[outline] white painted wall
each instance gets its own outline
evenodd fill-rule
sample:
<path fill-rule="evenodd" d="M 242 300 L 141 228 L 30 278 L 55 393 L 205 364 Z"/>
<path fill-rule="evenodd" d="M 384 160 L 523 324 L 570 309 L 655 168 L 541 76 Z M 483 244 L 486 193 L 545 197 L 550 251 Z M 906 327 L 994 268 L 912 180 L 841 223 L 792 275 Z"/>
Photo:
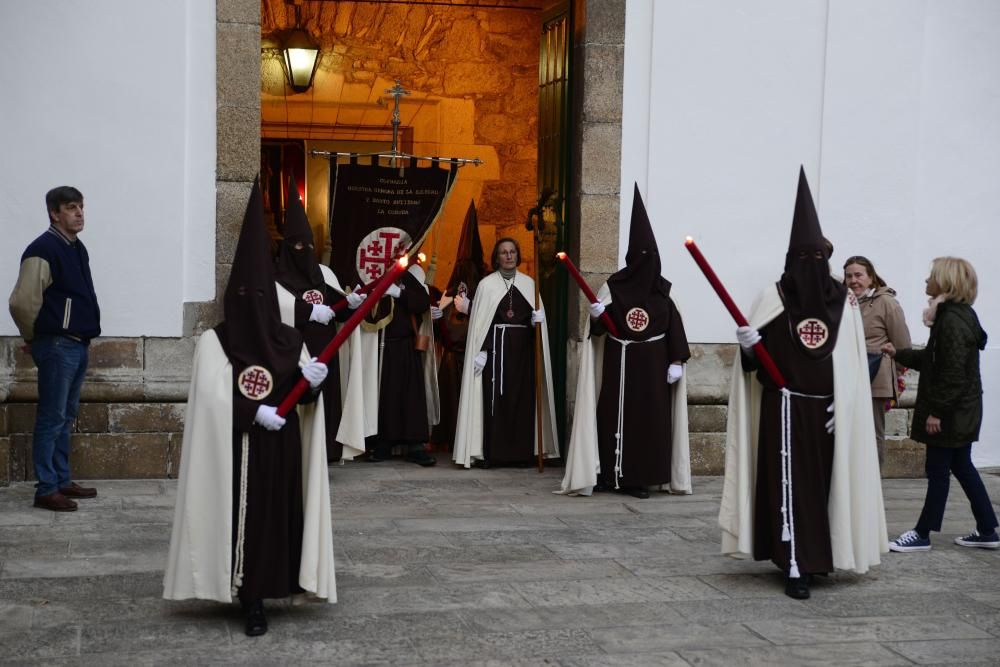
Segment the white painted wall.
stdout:
<path fill-rule="evenodd" d="M 152 0 L 35 0 L 24 3 L 0 1 L 0 96 L 0 126 L 3 130 L 3 159 L 0 163 L 0 286 L 6 296 L 16 280 L 20 256 L 27 244 L 48 226 L 43 195 L 55 185 L 75 185 L 85 196 L 86 227 L 81 236 L 88 248 L 106 336 L 180 336 L 184 301 L 210 300 L 214 295 L 215 184 L 215 0 L 156 2 Z M 12 320 L 0 316 L 0 335 L 17 335 Z"/>
<path fill-rule="evenodd" d="M 628 0 L 626 22 L 621 225 L 627 231 L 633 181 L 638 181 L 656 230 L 666 277 L 673 281 L 675 298 L 683 307 L 689 339 L 699 342 L 734 342 L 733 323 L 683 248 L 683 237 L 692 235 L 740 305 L 747 310 L 762 285 L 779 277 L 789 233 L 798 166 L 805 165 L 825 232 L 837 246 L 832 264 L 838 274 L 844 257 L 865 254 L 898 291 L 915 342 L 926 342 L 927 330 L 920 322 L 924 280 L 932 257 L 951 253 L 969 259 L 979 272 L 980 296 L 976 306 L 984 327 L 994 338 L 983 357 L 986 421 L 975 455 L 978 464 L 1000 466 L 1000 300 L 1000 267 L 994 259 L 998 245 L 991 229 L 1000 219 L 1000 45 L 1000 3 L 990 0 L 774 0 L 762 4 L 735 0 Z M 620 255 L 623 263 L 628 233 L 622 233 Z"/>

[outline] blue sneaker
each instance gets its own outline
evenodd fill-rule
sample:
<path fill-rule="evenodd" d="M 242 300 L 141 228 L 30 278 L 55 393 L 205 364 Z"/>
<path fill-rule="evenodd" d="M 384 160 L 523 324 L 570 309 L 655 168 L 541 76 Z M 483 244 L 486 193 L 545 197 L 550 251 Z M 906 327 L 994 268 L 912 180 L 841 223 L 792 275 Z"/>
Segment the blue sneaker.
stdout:
<path fill-rule="evenodd" d="M 931 547 L 931 543 L 929 538 L 922 538 L 915 530 L 909 530 L 902 534 L 893 541 L 889 543 L 890 550 L 894 552 L 930 551 Z"/>
<path fill-rule="evenodd" d="M 967 536 L 955 538 L 954 543 L 961 546 L 968 547 L 973 547 L 991 549 L 995 549 L 1000 548 L 1000 537 L 995 530 L 988 535 L 980 535 L 977 529 Z"/>

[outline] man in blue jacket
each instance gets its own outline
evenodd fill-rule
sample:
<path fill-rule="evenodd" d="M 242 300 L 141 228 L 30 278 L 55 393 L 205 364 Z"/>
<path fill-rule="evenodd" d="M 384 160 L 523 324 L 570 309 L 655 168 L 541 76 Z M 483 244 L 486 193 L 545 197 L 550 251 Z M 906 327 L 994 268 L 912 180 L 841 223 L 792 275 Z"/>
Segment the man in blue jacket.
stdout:
<path fill-rule="evenodd" d="M 90 271 L 88 251 L 77 237 L 84 227 L 84 196 L 74 187 L 62 186 L 50 190 L 45 196 L 51 226 L 30 244 L 22 256 L 18 279 L 9 300 L 10 312 L 31 353 L 38 370 L 38 406 L 33 439 L 33 463 L 37 480 L 34 506 L 54 511 L 76 511 L 77 503 L 71 498 L 94 498 L 97 494 L 96 489 L 82 487 L 71 480 L 69 467 L 70 433 L 77 416 L 81 388 L 88 362 L 88 347 L 91 340 L 100 334 L 100 312 Z"/>

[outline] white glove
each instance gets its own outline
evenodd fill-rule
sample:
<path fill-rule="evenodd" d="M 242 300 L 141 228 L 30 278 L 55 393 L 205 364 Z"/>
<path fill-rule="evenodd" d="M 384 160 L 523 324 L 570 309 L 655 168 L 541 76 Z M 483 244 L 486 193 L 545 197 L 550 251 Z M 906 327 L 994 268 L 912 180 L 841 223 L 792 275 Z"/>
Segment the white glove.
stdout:
<path fill-rule="evenodd" d="M 463 314 L 468 314 L 471 306 L 471 300 L 466 295 L 459 293 L 454 299 L 454 305 L 457 311 Z"/>
<path fill-rule="evenodd" d="M 437 306 L 430 306 L 430 315 L 432 320 L 437 320 L 443 318 L 443 312 L 441 308 Z"/>
<path fill-rule="evenodd" d="M 474 367 L 474 371 L 476 375 L 481 375 L 486 364 L 488 359 L 488 355 L 486 351 L 481 351 L 476 354 L 473 360 Z"/>
<path fill-rule="evenodd" d="M 328 369 L 327 365 L 317 361 L 317 357 L 313 357 L 310 361 L 305 364 L 301 369 L 303 377 L 309 382 L 311 388 L 315 389 L 321 385 L 328 375 Z"/>
<path fill-rule="evenodd" d="M 590 303 L 588 307 L 591 317 L 595 319 L 599 318 L 605 311 L 605 307 L 602 303 L 598 302 L 593 302 L 595 303 Z"/>
<path fill-rule="evenodd" d="M 277 415 L 277 406 L 262 405 L 258 406 L 254 422 L 260 425 L 268 431 L 277 431 L 281 429 L 286 422 L 285 418 L 281 417 Z"/>
<path fill-rule="evenodd" d="M 385 295 L 395 298 L 398 298 L 401 294 L 402 288 L 398 285 L 394 283 L 389 286 L 385 292 Z"/>
<path fill-rule="evenodd" d="M 672 384 L 680 380 L 683 375 L 683 365 L 675 363 L 668 366 L 667 379 L 668 384 Z"/>
<path fill-rule="evenodd" d="M 349 309 L 353 310 L 358 308 L 363 303 L 367 296 L 367 294 L 362 294 L 357 291 L 347 292 L 345 296 Z"/>
<path fill-rule="evenodd" d="M 828 434 L 834 434 L 835 426 L 834 403 L 833 402 L 827 407 L 827 412 L 831 415 L 829 420 L 825 423 L 826 430 Z"/>
<path fill-rule="evenodd" d="M 538 310 L 533 310 L 531 316 L 531 323 L 535 325 L 546 322 L 545 321 L 544 309 Z"/>
<path fill-rule="evenodd" d="M 309 320 L 325 325 L 327 325 L 334 318 L 334 311 L 328 306 L 321 304 L 314 304 L 312 307 L 312 311 Z"/>
<path fill-rule="evenodd" d="M 743 349 L 748 350 L 761 341 L 761 337 L 758 331 L 748 326 L 740 326 L 736 332 L 738 341 Z"/>

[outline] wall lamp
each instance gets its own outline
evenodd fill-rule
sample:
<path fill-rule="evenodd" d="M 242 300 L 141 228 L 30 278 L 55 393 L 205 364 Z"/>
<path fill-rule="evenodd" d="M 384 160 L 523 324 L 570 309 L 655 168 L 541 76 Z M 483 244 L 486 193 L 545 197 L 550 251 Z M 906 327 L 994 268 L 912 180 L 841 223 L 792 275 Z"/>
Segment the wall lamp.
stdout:
<path fill-rule="evenodd" d="M 287 33 L 283 42 L 281 50 L 284 58 L 289 86 L 297 93 L 305 92 L 311 87 L 318 62 L 319 46 L 315 44 L 305 30 L 297 28 Z"/>

